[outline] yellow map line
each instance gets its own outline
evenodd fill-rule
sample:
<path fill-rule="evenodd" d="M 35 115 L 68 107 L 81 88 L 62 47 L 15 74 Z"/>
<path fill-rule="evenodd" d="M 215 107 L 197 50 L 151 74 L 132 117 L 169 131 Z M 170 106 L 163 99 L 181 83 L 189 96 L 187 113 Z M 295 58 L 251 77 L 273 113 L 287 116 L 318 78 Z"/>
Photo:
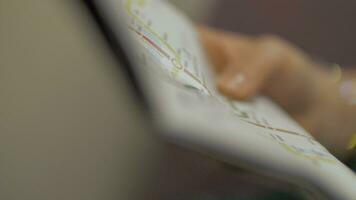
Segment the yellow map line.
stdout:
<path fill-rule="evenodd" d="M 149 31 L 161 41 L 174 55 L 177 61 L 180 63 L 181 59 L 180 55 L 177 53 L 175 49 L 153 30 L 141 20 L 138 16 L 131 12 L 132 0 L 129 0 L 125 1 L 125 8 L 126 12 L 142 25 L 145 28 Z M 294 149 L 287 145 L 279 142 L 276 142 L 289 152 L 299 156 L 313 160 L 319 160 L 327 162 L 333 163 L 336 161 L 317 156 L 308 156 L 294 150 Z M 273 128 L 265 126 L 255 123 L 244 120 L 241 120 L 247 122 L 256 126 L 269 129 L 278 131 L 292 134 L 302 136 L 304 136 L 300 134 L 292 131 L 290 131 L 277 128 Z M 200 84 L 211 94 L 210 90 L 208 88 L 205 84 L 200 81 L 201 80 L 188 70 L 184 68 L 184 72 Z M 145 0 L 137 0 L 139 6 L 144 6 L 145 2 Z"/>
<path fill-rule="evenodd" d="M 254 125 L 258 127 L 272 130 L 280 132 L 286 133 L 303 137 L 310 139 L 314 139 L 312 137 L 304 135 L 300 133 L 293 131 L 285 129 L 279 128 L 274 127 L 261 124 L 253 122 L 249 120 L 243 119 L 242 117 L 238 117 L 241 118 L 239 119 L 247 123 Z M 232 110 L 236 112 L 240 112 L 238 108 L 233 104 L 232 100 L 227 100 L 228 105 L 232 108 Z"/>
<path fill-rule="evenodd" d="M 325 158 L 320 156 L 311 156 L 303 154 L 295 150 L 286 144 L 278 142 L 275 143 L 277 143 L 282 147 L 288 151 L 289 152 L 293 154 L 307 159 L 321 161 L 329 163 L 336 163 L 336 161 L 332 159 Z"/>
<path fill-rule="evenodd" d="M 206 89 L 210 96 L 211 95 L 212 95 L 211 91 L 209 89 L 206 85 L 202 83 L 200 79 L 193 74 L 193 73 L 188 70 L 189 69 L 184 68 L 184 72 L 200 84 Z"/>
<path fill-rule="evenodd" d="M 241 120 L 253 125 L 263 128 L 272 130 L 284 133 L 289 133 L 287 134 L 295 135 L 306 138 L 310 139 L 314 139 L 312 137 L 301 134 L 300 133 L 288 130 L 279 128 L 275 128 L 273 127 L 260 124 L 246 120 L 242 119 Z"/>
<path fill-rule="evenodd" d="M 180 55 L 179 55 L 173 47 L 163 39 L 153 30 L 142 21 L 138 16 L 131 12 L 131 10 L 132 0 L 127 0 L 125 3 L 125 9 L 128 14 L 133 17 L 143 26 L 154 35 L 173 53 L 176 58 L 178 63 L 180 63 L 181 59 Z M 211 93 L 207 86 L 199 80 L 199 78 L 192 73 L 186 69 L 184 67 L 184 72 L 194 80 L 204 87 L 208 92 L 211 96 Z M 144 5 L 145 1 L 146 0 L 138 0 L 139 5 L 142 6 Z M 178 69 L 177 69 L 173 71 L 173 73 L 176 72 L 176 73 L 180 70 Z M 173 67 L 176 68 L 178 67 Z"/>
<path fill-rule="evenodd" d="M 177 52 L 176 53 L 175 49 L 153 30 L 141 20 L 138 16 L 131 12 L 131 10 L 132 0 L 127 0 L 125 3 L 125 8 L 126 12 L 136 20 L 143 26 L 158 38 L 159 38 L 160 41 L 173 53 L 178 61 L 182 60 L 181 59 L 181 58 Z M 140 0 L 139 3 L 140 6 L 143 6 L 145 1 L 144 0 Z"/>

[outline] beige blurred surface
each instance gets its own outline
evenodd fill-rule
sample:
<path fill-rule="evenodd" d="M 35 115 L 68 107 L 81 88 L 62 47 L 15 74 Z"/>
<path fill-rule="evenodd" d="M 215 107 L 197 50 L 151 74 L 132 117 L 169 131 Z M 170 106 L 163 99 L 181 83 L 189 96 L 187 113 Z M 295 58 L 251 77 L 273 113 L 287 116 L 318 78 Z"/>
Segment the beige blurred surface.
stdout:
<path fill-rule="evenodd" d="M 134 98 L 127 88 L 127 83 L 101 38 L 86 13 L 82 13 L 79 5 L 73 1 L 16 1 L 0 0 L 0 7 L 0 175 L 0 199 L 12 200 L 73 199 L 137 199 L 145 180 L 151 173 L 151 167 L 154 163 L 155 141 L 152 137 L 151 127 L 145 122 L 142 112 L 137 106 Z"/>

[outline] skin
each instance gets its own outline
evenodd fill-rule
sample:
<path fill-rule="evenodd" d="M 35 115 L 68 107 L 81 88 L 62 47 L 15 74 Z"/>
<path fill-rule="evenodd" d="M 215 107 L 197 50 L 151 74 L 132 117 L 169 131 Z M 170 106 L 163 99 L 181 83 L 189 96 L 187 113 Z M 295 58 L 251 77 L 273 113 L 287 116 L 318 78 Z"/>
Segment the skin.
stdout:
<path fill-rule="evenodd" d="M 224 94 L 230 97 L 241 100 L 246 100 L 258 94 L 263 93 L 271 98 L 280 105 L 294 118 L 317 139 L 337 156 L 340 158 L 346 158 L 354 152 L 346 148 L 353 134 L 356 133 L 356 123 L 352 123 L 356 120 L 356 107 L 346 103 L 345 99 L 340 97 L 339 88 L 339 82 L 335 80 L 335 73 L 330 69 L 315 62 L 303 51 L 287 41 L 272 35 L 264 35 L 256 37 L 252 37 L 235 33 L 226 32 L 203 26 L 199 26 L 198 29 L 202 43 L 211 61 L 214 65 L 217 76 L 217 87 Z"/>
<path fill-rule="evenodd" d="M 356 115 L 355 108 L 347 104 L 339 95 L 339 85 L 332 70 L 325 70 L 325 66 L 313 62 L 309 56 L 289 42 L 272 35 L 265 35 L 253 37 L 217 30 L 199 25 L 198 29 L 202 43 L 208 56 L 214 65 L 217 76 L 217 86 L 223 94 L 239 100 L 247 100 L 260 93 L 267 95 L 280 105 L 319 141 L 341 159 L 345 159 L 352 154 L 352 150 L 347 150 L 346 146 L 350 139 L 352 133 L 356 133 Z M 211 194 L 228 194 L 232 196 L 241 196 L 241 193 L 245 194 L 246 190 L 261 194 L 269 191 L 284 190 L 289 191 L 287 184 L 264 177 L 255 176 L 244 171 L 237 170 L 198 153 L 181 148 L 168 143 L 164 148 L 159 170 L 162 172 L 157 181 L 159 186 L 154 192 L 163 199 L 169 199 L 181 194 L 204 194 L 207 190 Z M 356 74 L 347 73 L 351 77 L 356 79 Z M 244 192 L 235 188 L 243 188 Z M 241 74 L 245 77 L 242 81 Z"/>

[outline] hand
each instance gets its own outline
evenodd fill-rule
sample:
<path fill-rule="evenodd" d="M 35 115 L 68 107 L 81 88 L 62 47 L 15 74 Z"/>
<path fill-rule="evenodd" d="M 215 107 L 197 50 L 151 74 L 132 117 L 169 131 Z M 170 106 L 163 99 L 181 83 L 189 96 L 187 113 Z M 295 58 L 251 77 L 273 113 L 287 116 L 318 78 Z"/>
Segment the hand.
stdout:
<path fill-rule="evenodd" d="M 215 30 L 211 28 L 200 26 L 198 28 L 200 35 L 201 41 L 208 55 L 215 67 L 217 74 L 217 85 L 219 90 L 224 94 L 233 98 L 240 99 L 247 99 L 259 93 L 262 93 L 270 97 L 280 105 L 306 129 L 318 139 L 323 144 L 338 155 L 345 155 L 347 151 L 345 147 L 350 139 L 350 135 L 356 128 L 354 123 L 349 123 L 356 118 L 355 110 L 344 104 L 339 94 L 338 85 L 333 79 L 332 74 L 312 61 L 309 56 L 292 44 L 278 37 L 269 35 L 264 35 L 256 37 L 251 37 L 238 34 Z"/>
<path fill-rule="evenodd" d="M 256 38 L 219 31 L 205 27 L 199 27 L 201 40 L 210 58 L 216 69 L 218 81 L 217 80 L 218 89 L 225 95 L 238 99 L 247 99 L 259 93 L 263 93 L 269 96 L 275 101 L 283 107 L 291 114 L 298 118 L 302 118 L 315 101 L 317 96 L 316 85 L 322 77 L 320 71 L 307 55 L 295 46 L 284 40 L 275 36 L 265 35 Z"/>

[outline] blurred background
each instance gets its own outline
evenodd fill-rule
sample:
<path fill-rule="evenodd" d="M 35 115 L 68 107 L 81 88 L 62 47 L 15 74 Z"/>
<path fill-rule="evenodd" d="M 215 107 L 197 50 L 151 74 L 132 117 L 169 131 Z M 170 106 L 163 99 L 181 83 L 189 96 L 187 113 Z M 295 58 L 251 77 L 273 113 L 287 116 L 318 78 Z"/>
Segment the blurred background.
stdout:
<path fill-rule="evenodd" d="M 211 25 L 223 29 L 254 35 L 269 33 L 275 34 L 284 38 L 292 42 L 317 59 L 333 63 L 337 63 L 343 66 L 347 67 L 355 65 L 356 61 L 356 28 L 355 24 L 356 14 L 356 1 L 322 0 L 266 0 L 262 1 L 256 0 L 171 0 L 197 21 Z"/>

